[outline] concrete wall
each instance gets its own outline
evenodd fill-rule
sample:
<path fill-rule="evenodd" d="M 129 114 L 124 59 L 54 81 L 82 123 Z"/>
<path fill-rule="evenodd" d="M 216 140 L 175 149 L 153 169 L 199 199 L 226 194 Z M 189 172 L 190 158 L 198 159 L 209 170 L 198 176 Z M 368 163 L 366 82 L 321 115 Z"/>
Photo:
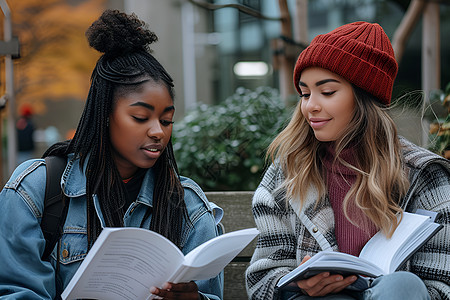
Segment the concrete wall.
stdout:
<path fill-rule="evenodd" d="M 202 33 L 206 31 L 205 11 L 195 7 L 187 1 L 173 0 L 126 0 L 123 5 L 126 13 L 134 13 L 147 23 L 150 29 L 155 32 L 159 40 L 151 46 L 154 55 L 165 68 L 174 80 L 176 97 L 175 102 L 176 110 L 175 119 L 182 118 L 185 110 L 195 105 L 199 98 L 203 103 L 210 103 L 212 96 L 212 62 L 214 57 L 207 45 L 203 45 L 198 39 L 196 32 Z"/>

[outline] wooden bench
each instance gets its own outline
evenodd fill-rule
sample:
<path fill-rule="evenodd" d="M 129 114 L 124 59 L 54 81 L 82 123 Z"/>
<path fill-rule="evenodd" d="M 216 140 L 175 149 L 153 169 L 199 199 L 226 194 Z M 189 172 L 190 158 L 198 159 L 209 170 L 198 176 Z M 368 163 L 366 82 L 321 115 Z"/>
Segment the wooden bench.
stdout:
<path fill-rule="evenodd" d="M 241 229 L 256 227 L 251 209 L 251 205 L 253 193 L 252 191 L 233 191 L 229 192 L 205 192 L 209 201 L 213 202 L 219 206 L 224 210 L 224 215 L 221 222 L 224 226 L 225 233 Z M 224 269 L 224 299 L 248 299 L 245 287 L 245 271 L 248 266 L 256 244 L 256 238 Z"/>

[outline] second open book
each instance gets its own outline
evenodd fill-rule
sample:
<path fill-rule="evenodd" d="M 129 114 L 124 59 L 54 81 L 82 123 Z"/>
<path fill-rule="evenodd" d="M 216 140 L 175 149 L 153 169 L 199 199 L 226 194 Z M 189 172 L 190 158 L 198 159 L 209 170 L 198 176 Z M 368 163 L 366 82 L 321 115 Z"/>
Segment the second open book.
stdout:
<path fill-rule="evenodd" d="M 119 299 L 147 299 L 152 297 L 149 291 L 151 286 L 159 287 L 166 282 L 188 282 L 192 280 L 205 280 L 217 276 L 229 262 L 247 246 L 256 236 L 259 232 L 254 228 L 240 230 L 224 234 L 214 238 L 198 246 L 185 256 L 171 241 L 159 234 L 146 229 L 127 227 L 125 228 L 104 228 L 93 246 L 62 294 L 62 299 L 106 299 L 110 300 Z"/>
<path fill-rule="evenodd" d="M 341 274 L 345 276 L 352 275 L 360 275 L 358 281 L 349 288 L 360 290 L 367 288 L 369 281 L 364 279 L 378 277 L 382 275 L 393 273 L 400 267 L 424 244 L 443 227 L 434 221 L 436 216 L 431 212 L 420 210 L 415 213 L 410 213 L 404 212 L 403 217 L 399 225 L 390 239 L 380 232 L 376 233 L 366 244 L 358 257 L 348 254 L 339 252 L 325 251 L 319 252 L 307 261 L 280 279 L 277 285 L 278 288 L 283 288 L 288 286 L 292 282 L 308 278 L 322 272 L 327 272 Z"/>

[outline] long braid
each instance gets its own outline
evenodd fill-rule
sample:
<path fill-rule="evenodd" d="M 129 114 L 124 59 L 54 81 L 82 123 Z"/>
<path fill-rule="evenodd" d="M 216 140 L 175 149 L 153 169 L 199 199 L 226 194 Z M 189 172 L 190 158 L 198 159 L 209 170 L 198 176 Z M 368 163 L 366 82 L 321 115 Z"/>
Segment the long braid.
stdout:
<path fill-rule="evenodd" d="M 159 200 L 154 205 L 153 210 L 153 214 L 150 227 L 151 230 L 158 232 L 168 238 L 177 245 L 180 246 L 181 242 L 181 236 L 177 233 L 183 225 L 183 220 L 188 219 L 187 212 L 185 208 L 184 197 L 184 192 L 179 180 L 178 172 L 171 143 L 170 141 L 163 154 L 164 159 L 159 159 L 155 165 L 156 175 L 156 180 L 154 194 L 155 198 Z"/>
<path fill-rule="evenodd" d="M 101 231 L 101 225 L 95 210 L 93 195 L 97 197 L 106 226 L 111 227 L 123 226 L 126 192 L 117 168 L 114 162 L 109 133 L 109 117 L 118 98 L 137 89 L 139 84 L 152 80 L 156 83 L 161 83 L 168 89 L 170 96 L 174 99 L 173 80 L 161 65 L 149 52 L 148 44 L 158 39 L 154 33 L 144 28 L 144 23 L 134 15 L 127 15 L 116 11 L 106 10 L 100 18 L 87 30 L 86 35 L 91 46 L 104 54 L 99 59 L 91 77 L 91 88 L 73 140 L 53 146 L 46 154 L 61 153 L 65 155 L 72 153 L 80 160 L 80 168 L 85 167 L 87 203 L 86 201 L 88 247 L 90 248 Z M 189 220 L 171 142 L 170 142 L 154 166 L 156 179 L 154 190 L 154 210 L 147 212 L 146 218 L 152 214 L 150 229 L 160 233 L 181 247 L 180 227 Z"/>

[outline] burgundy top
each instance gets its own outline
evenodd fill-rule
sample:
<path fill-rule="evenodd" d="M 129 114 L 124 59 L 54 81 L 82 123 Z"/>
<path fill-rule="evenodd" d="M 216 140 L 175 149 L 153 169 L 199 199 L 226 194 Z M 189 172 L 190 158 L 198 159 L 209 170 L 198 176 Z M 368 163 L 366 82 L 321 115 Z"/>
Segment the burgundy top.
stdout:
<path fill-rule="evenodd" d="M 349 168 L 337 162 L 333 164 L 334 154 L 333 144 L 327 147 L 327 153 L 323 161 L 326 172 L 328 194 L 330 202 L 334 212 L 335 224 L 335 234 L 339 251 L 353 255 L 358 256 L 362 248 L 369 239 L 377 232 L 377 228 L 369 218 L 364 215 L 362 210 L 350 201 L 347 210 L 349 216 L 356 225 L 353 224 L 345 217 L 343 209 L 343 201 L 346 195 L 356 180 L 356 173 Z M 341 153 L 341 158 L 350 164 L 355 165 L 354 152 L 354 148 L 346 148 Z"/>

